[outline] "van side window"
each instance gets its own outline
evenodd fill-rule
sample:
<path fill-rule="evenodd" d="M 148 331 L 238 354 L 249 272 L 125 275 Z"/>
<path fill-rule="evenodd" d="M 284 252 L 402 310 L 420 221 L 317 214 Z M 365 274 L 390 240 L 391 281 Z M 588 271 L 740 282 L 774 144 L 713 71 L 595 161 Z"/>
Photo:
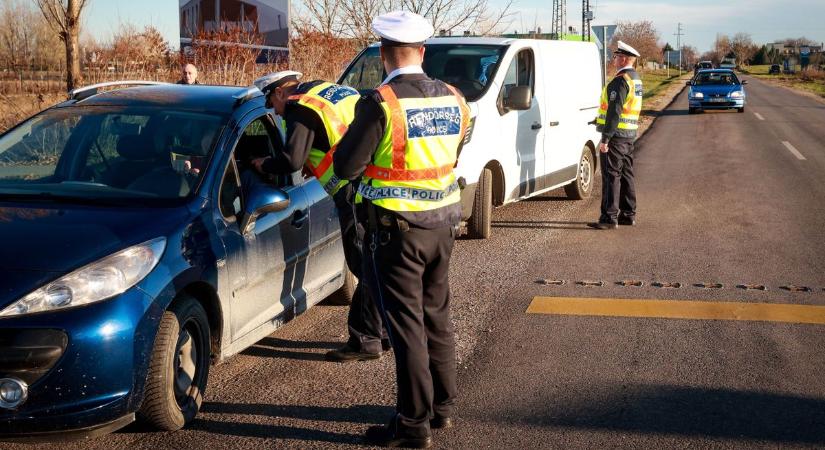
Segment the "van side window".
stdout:
<path fill-rule="evenodd" d="M 533 54 L 531 49 L 524 49 L 518 53 L 511 63 L 507 70 L 504 81 L 503 92 L 505 97 L 514 86 L 530 86 L 533 94 L 535 90 L 534 83 L 534 73 Z"/>

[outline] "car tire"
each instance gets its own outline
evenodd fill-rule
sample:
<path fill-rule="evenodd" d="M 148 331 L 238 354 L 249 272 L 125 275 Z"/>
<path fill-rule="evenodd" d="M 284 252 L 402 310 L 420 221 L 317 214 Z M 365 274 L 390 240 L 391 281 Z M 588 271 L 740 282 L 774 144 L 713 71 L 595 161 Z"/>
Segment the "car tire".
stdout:
<path fill-rule="evenodd" d="M 564 189 L 567 197 L 573 200 L 583 200 L 589 198 L 593 189 L 595 170 L 595 164 L 592 152 L 589 146 L 585 145 L 582 151 L 575 181 L 565 186 Z"/>
<path fill-rule="evenodd" d="M 492 204 L 492 193 L 493 175 L 491 169 L 485 168 L 482 172 L 476 187 L 471 217 L 469 219 L 467 223 L 467 233 L 470 238 L 477 239 L 485 239 L 489 238 L 491 234 Z"/>
<path fill-rule="evenodd" d="M 696 114 L 696 108 L 689 108 L 689 114 Z"/>
<path fill-rule="evenodd" d="M 744 113 L 745 111 L 745 107 L 740 107 L 742 108 L 738 108 L 738 113 Z"/>
<path fill-rule="evenodd" d="M 329 305 L 335 305 L 342 306 L 351 305 L 359 281 L 351 271 L 345 265 L 343 277 L 344 277 L 344 282 L 342 286 L 328 297 L 325 303 Z"/>
<path fill-rule="evenodd" d="M 210 363 L 210 330 L 207 314 L 199 302 L 187 295 L 177 299 L 162 316 L 152 352 L 146 383 L 144 400 L 137 414 L 139 420 L 161 431 L 174 431 L 183 428 L 195 418 L 201 405 L 207 382 Z"/>

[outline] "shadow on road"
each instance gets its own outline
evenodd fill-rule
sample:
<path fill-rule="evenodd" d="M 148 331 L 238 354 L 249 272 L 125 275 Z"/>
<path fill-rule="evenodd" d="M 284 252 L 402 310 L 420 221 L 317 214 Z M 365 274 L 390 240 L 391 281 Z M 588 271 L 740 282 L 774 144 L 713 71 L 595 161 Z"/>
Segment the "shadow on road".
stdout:
<path fill-rule="evenodd" d="M 256 356 L 270 358 L 281 358 L 310 361 L 325 361 L 324 354 L 310 351 L 304 352 L 294 350 L 297 349 L 320 349 L 324 350 L 337 348 L 341 345 L 340 343 L 328 342 L 315 342 L 291 341 L 271 337 L 267 337 L 240 353 L 249 356 Z"/>
<path fill-rule="evenodd" d="M 628 431 L 641 433 L 762 440 L 785 443 L 825 444 L 825 399 L 762 392 L 663 385 L 629 385 L 610 391 L 583 391 L 578 394 L 581 398 L 574 402 L 562 401 L 557 397 L 537 399 L 535 404 L 529 406 L 519 405 L 514 410 L 491 412 L 493 418 L 513 417 L 515 421 L 538 425 Z"/>
<path fill-rule="evenodd" d="M 590 230 L 587 226 L 588 222 L 575 222 L 553 221 L 493 221 L 491 226 L 494 228 L 512 228 L 535 229 L 571 229 Z"/>
<path fill-rule="evenodd" d="M 295 405 L 281 405 L 262 403 L 247 404 L 241 403 L 205 402 L 202 407 L 203 413 L 210 413 L 240 415 L 256 415 L 260 416 L 292 418 L 304 420 L 332 422 L 346 422 L 368 424 L 382 424 L 395 412 L 394 408 L 389 406 L 373 405 L 355 405 L 347 407 L 309 406 Z"/>
<path fill-rule="evenodd" d="M 214 421 L 197 419 L 189 428 L 193 430 L 208 432 L 223 435 L 258 438 L 263 439 L 287 439 L 344 444 L 360 444 L 362 439 L 361 435 L 328 432 L 315 429 L 259 424 Z"/>
<path fill-rule="evenodd" d="M 689 115 L 689 111 L 687 109 L 681 110 L 683 109 L 668 109 L 661 111 L 647 110 L 643 110 L 642 113 L 645 116 L 652 117 L 675 116 L 680 116 Z"/>

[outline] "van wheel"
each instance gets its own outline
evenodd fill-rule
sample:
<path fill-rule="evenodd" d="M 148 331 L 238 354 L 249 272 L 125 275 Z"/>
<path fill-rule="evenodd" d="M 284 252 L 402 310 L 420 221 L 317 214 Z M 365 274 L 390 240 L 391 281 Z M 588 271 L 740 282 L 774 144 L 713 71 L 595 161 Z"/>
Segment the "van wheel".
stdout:
<path fill-rule="evenodd" d="M 742 108 L 738 108 L 738 113 L 744 113 L 745 111 L 745 107 L 740 107 Z"/>
<path fill-rule="evenodd" d="M 476 239 L 485 239 L 490 237 L 491 233 L 492 193 L 492 189 L 493 177 L 491 169 L 485 168 L 482 172 L 476 187 L 473 205 L 472 214 L 467 223 L 467 230 L 469 237 Z"/>
<path fill-rule="evenodd" d="M 573 183 L 569 184 L 564 187 L 566 195 L 571 199 L 576 200 L 581 200 L 589 198 L 592 192 L 594 173 L 594 163 L 592 153 L 589 147 L 585 146 L 582 151 L 576 179 Z"/>
<path fill-rule="evenodd" d="M 336 291 L 329 296 L 325 303 L 329 305 L 351 305 L 358 284 L 358 280 L 352 272 L 345 265 L 343 277 L 344 277 L 344 284 Z"/>
<path fill-rule="evenodd" d="M 163 313 L 154 345 L 147 376 L 144 400 L 137 414 L 139 419 L 151 426 L 163 431 L 174 431 L 182 428 L 192 421 L 198 412 L 202 402 L 207 382 L 210 362 L 210 329 L 207 315 L 200 303 L 190 297 L 181 297 L 172 304 L 169 309 Z"/>

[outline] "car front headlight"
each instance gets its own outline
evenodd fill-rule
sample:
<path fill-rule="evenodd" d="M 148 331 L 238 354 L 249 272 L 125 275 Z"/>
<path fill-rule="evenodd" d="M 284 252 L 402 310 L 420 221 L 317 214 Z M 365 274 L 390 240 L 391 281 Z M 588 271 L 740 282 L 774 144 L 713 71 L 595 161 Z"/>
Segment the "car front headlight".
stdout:
<path fill-rule="evenodd" d="M 694 98 L 703 98 L 704 96 L 705 95 L 701 92 L 692 92 L 693 99 Z"/>
<path fill-rule="evenodd" d="M 156 238 L 113 254 L 70 273 L 34 291 L 0 311 L 0 318 L 43 312 L 85 305 L 105 300 L 120 294 L 134 286 L 153 270 L 159 261 L 166 245 L 166 238 Z"/>
<path fill-rule="evenodd" d="M 731 93 L 730 92 L 730 97 L 733 98 L 742 98 L 743 96 L 743 92 L 741 91 L 735 91 Z"/>

